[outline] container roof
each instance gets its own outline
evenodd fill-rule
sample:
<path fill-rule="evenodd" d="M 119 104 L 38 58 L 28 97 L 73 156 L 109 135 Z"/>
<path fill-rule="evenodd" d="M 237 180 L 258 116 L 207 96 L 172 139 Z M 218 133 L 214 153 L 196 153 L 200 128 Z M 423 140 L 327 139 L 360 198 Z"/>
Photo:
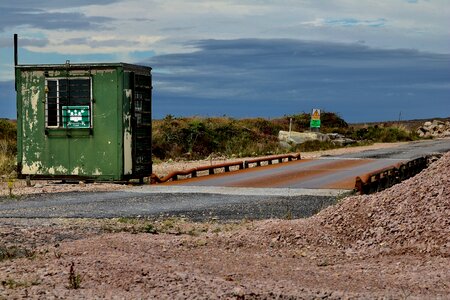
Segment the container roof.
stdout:
<path fill-rule="evenodd" d="M 16 66 L 16 68 L 25 69 L 53 70 L 56 69 L 100 69 L 109 68 L 122 67 L 127 70 L 131 70 L 150 71 L 153 69 L 149 66 L 137 65 L 120 62 L 118 63 L 79 63 L 57 64 L 34 64 L 24 65 L 20 64 Z"/>

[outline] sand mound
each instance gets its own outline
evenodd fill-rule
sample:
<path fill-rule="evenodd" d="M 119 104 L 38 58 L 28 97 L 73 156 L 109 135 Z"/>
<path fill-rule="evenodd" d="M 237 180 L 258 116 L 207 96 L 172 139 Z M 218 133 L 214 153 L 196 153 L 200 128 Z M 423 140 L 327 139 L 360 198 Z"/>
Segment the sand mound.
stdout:
<path fill-rule="evenodd" d="M 414 253 L 426 253 L 434 255 L 450 256 L 450 152 L 416 176 L 380 193 L 367 196 L 356 196 L 348 198 L 337 205 L 328 208 L 317 215 L 311 221 L 320 223 L 326 231 L 334 232 L 336 237 L 342 245 L 359 252 L 374 250 L 381 252 L 393 254 Z"/>

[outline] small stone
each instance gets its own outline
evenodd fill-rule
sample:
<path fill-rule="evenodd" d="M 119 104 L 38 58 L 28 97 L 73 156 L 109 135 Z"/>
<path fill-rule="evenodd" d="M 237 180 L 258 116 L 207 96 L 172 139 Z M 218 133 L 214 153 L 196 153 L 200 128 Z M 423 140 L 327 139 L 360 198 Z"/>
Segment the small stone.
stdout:
<path fill-rule="evenodd" d="M 244 288 L 239 287 L 235 287 L 232 292 L 233 296 L 239 297 L 243 297 L 245 294 L 244 290 L 242 289 Z"/>
<path fill-rule="evenodd" d="M 276 242 L 280 241 L 281 237 L 281 235 L 279 235 L 271 239 L 272 244 L 273 243 L 277 243 Z"/>

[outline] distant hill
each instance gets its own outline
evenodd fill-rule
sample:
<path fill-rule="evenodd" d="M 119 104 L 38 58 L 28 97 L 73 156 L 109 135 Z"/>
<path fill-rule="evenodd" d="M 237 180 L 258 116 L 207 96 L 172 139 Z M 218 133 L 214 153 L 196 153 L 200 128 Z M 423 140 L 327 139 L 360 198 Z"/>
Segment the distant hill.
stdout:
<path fill-rule="evenodd" d="M 426 122 L 429 121 L 437 120 L 445 122 L 446 121 L 450 121 L 450 117 L 446 117 L 448 118 L 435 118 L 417 119 L 407 120 L 391 121 L 377 122 L 355 123 L 349 125 L 351 126 L 357 127 L 366 126 L 371 126 L 380 125 L 387 126 L 400 125 L 410 130 L 415 130 Z"/>

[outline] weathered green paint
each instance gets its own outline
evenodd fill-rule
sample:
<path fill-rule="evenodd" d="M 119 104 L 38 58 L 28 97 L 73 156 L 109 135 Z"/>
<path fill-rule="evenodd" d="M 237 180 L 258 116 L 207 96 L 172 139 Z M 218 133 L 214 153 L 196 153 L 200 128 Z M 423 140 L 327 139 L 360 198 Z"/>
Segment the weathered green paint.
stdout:
<path fill-rule="evenodd" d="M 124 165 L 123 168 L 125 174 L 132 174 L 132 163 L 133 159 L 132 154 L 132 123 L 131 109 L 132 97 L 131 74 L 128 72 L 124 74 L 123 87 L 123 100 L 122 107 L 123 112 L 126 112 L 122 115 L 123 129 L 123 147 L 124 151 L 123 156 L 123 161 Z"/>
<path fill-rule="evenodd" d="M 46 178 L 83 178 L 97 180 L 111 180 L 118 181 L 134 178 L 140 178 L 151 175 L 151 164 L 145 173 L 133 173 L 133 164 L 132 149 L 133 145 L 132 114 L 133 88 L 130 84 L 130 71 L 149 76 L 151 68 L 124 64 L 98 64 L 96 65 L 48 65 L 16 66 L 18 126 L 18 157 L 19 175 Z M 91 78 L 93 100 L 92 105 L 92 128 L 46 128 L 45 118 L 46 96 L 45 82 L 46 78 L 60 78 L 63 77 L 87 77 Z M 151 148 L 145 150 L 151 152 Z"/>

